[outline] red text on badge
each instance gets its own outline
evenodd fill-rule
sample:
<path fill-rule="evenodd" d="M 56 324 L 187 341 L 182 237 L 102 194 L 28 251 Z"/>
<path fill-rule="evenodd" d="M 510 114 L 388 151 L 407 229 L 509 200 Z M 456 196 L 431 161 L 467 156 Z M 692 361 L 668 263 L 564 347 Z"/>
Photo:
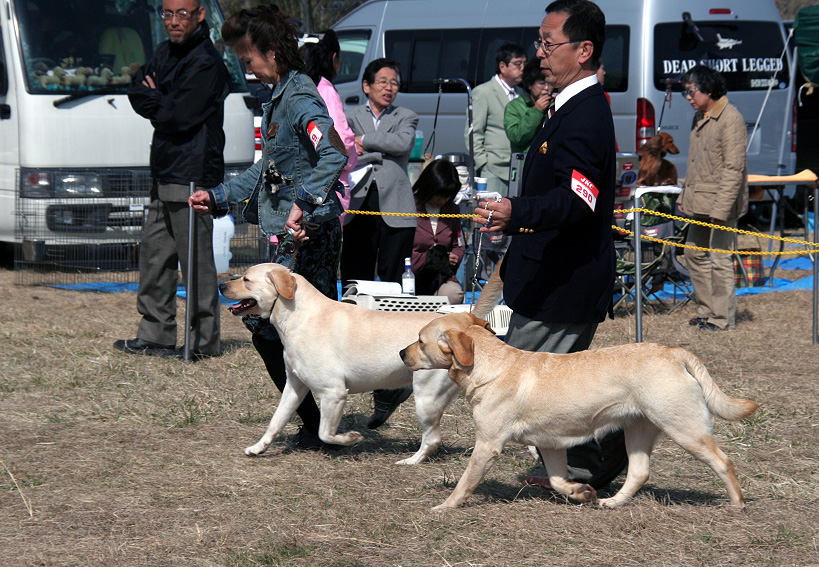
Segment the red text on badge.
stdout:
<path fill-rule="evenodd" d="M 594 212 L 599 191 L 593 183 L 585 176 L 576 170 L 572 171 L 571 188 Z"/>

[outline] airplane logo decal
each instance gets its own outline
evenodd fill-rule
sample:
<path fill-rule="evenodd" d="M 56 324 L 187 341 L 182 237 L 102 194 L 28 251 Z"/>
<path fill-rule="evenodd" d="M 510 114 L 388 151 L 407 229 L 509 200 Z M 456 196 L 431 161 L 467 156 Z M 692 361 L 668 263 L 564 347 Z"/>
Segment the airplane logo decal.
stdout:
<path fill-rule="evenodd" d="M 723 38 L 718 32 L 716 36 L 717 38 L 717 47 L 722 50 L 723 49 L 732 49 L 733 47 L 742 43 L 742 40 L 738 40 L 726 38 Z"/>

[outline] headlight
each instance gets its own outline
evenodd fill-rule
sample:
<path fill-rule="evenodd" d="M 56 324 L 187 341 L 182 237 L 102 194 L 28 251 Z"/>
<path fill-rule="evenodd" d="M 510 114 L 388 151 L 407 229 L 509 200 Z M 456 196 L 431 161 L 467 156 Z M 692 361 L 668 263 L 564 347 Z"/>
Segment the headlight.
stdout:
<path fill-rule="evenodd" d="M 96 173 L 83 173 L 52 171 L 23 170 L 21 177 L 21 197 L 28 198 L 60 198 L 83 197 L 103 197 L 103 189 L 100 175 Z"/>
<path fill-rule="evenodd" d="M 103 195 L 102 186 L 99 174 L 89 174 L 57 173 L 55 176 L 55 197 L 98 197 Z"/>

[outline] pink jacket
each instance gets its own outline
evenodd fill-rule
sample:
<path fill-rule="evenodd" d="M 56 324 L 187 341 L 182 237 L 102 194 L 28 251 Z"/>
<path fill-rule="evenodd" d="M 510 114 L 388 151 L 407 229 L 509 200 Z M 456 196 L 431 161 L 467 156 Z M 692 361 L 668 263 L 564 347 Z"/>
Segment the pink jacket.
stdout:
<path fill-rule="evenodd" d="M 329 115 L 333 120 L 335 129 L 339 135 L 346 148 L 348 155 L 348 162 L 343 171 L 340 177 L 340 181 L 349 189 L 349 171 L 353 170 L 357 164 L 357 154 L 355 146 L 355 137 L 347 122 L 339 95 L 331 82 L 322 76 L 317 86 L 317 90 L 327 106 Z M 347 191 L 346 198 L 346 202 L 343 203 L 346 208 L 349 203 L 349 191 Z"/>

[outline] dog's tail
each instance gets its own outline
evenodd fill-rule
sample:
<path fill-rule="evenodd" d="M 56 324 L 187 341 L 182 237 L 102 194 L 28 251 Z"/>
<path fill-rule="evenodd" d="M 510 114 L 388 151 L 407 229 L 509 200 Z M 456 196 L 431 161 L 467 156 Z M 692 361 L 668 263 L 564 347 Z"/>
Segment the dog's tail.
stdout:
<path fill-rule="evenodd" d="M 503 259 L 501 259 L 495 266 L 492 275 L 484 286 L 478 299 L 472 311 L 475 316 L 486 320 L 489 314 L 498 303 L 503 291 L 503 282 L 500 276 L 500 269 Z"/>
<path fill-rule="evenodd" d="M 693 353 L 683 350 L 685 354 L 683 362 L 687 371 L 699 384 L 703 392 L 706 404 L 712 414 L 728 421 L 735 421 L 753 414 L 759 408 L 758 404 L 750 400 L 730 397 L 719 388 L 704 365 Z"/>

